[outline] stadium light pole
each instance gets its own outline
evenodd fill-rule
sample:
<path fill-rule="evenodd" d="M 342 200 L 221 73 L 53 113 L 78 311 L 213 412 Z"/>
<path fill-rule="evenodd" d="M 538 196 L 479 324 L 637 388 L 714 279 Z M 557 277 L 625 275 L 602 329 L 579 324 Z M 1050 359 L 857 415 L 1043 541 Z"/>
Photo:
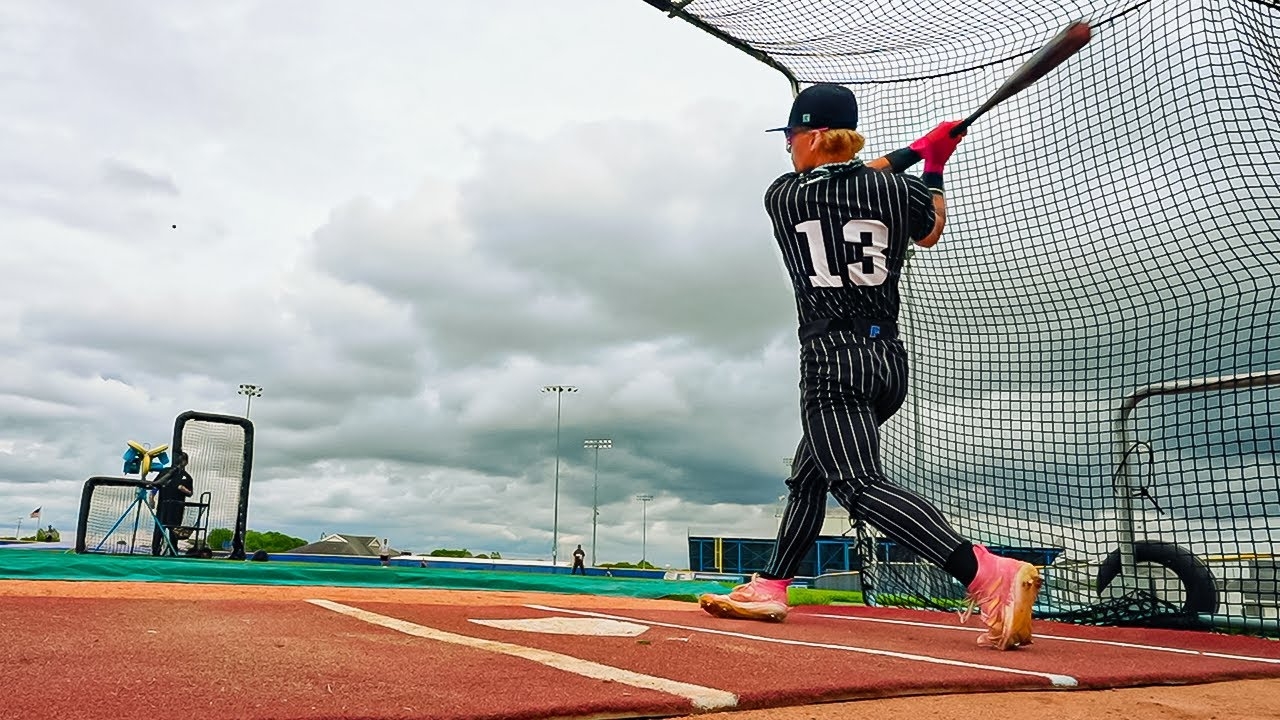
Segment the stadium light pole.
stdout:
<path fill-rule="evenodd" d="M 593 510 L 591 547 L 592 551 L 592 565 L 596 566 L 596 547 L 598 511 L 598 473 L 599 449 L 611 449 L 613 440 L 605 438 L 584 439 L 584 449 L 595 449 L 595 466 L 593 486 Z"/>
<path fill-rule="evenodd" d="M 554 392 L 557 397 L 556 446 L 553 516 L 553 524 L 552 571 L 555 573 L 558 549 L 558 506 L 559 484 L 560 446 L 561 414 L 561 399 L 565 392 L 575 393 L 579 390 L 576 386 L 561 385 L 546 385 L 541 388 L 543 393 Z"/>
<path fill-rule="evenodd" d="M 644 564 L 647 560 L 647 504 L 655 498 L 650 494 L 637 494 L 636 499 L 642 502 L 642 556 L 641 563 Z"/>
<path fill-rule="evenodd" d="M 240 384 L 237 394 L 246 396 L 246 406 L 245 417 L 248 418 L 252 399 L 255 397 L 261 397 L 263 388 L 260 386 L 252 384 Z"/>

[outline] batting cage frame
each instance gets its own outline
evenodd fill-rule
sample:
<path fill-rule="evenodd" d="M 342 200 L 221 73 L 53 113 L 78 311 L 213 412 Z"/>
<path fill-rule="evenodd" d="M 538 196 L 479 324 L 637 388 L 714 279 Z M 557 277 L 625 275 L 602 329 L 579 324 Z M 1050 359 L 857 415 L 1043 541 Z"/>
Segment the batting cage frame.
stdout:
<path fill-rule="evenodd" d="M 75 551 L 79 553 L 178 555 L 178 542 L 191 539 L 190 555 L 225 550 L 229 559 L 244 559 L 254 444 L 254 425 L 245 417 L 195 411 L 187 411 L 175 417 L 171 447 L 174 457 L 184 452 L 188 458 L 187 471 L 191 476 L 191 497 L 170 502 L 175 516 L 160 519 L 166 501 L 158 499 L 162 484 L 142 478 L 94 476 L 83 485 Z M 229 530 L 232 535 L 224 548 L 207 547 L 209 528 Z"/>
<path fill-rule="evenodd" d="M 1280 299 L 1280 176 L 1269 167 L 1280 152 L 1280 2 L 1273 0 L 940 0 L 926 5 L 895 0 L 781 0 L 642 0 L 780 72 L 794 96 L 809 83 L 848 85 L 857 97 L 867 159 L 905 147 L 940 121 L 967 117 L 1030 56 L 1071 22 L 1087 22 L 1094 37 L 1077 55 L 977 120 L 947 168 L 947 228 L 938 247 L 910 254 L 900 280 L 900 326 L 912 366 L 907 401 L 881 429 L 881 456 L 887 476 L 933 501 L 960 533 L 1008 554 L 1045 557 L 1035 616 L 1079 623 L 1223 629 L 1280 636 L 1280 325 L 1270 321 Z M 863 522 L 853 520 L 864 600 L 869 604 L 953 609 L 965 593 L 952 577 L 904 551 L 883 552 L 885 538 Z M 780 99 L 777 126 L 790 103 Z"/>
<path fill-rule="evenodd" d="M 178 554 L 166 535 L 161 531 L 162 523 L 157 514 L 155 492 L 158 488 L 156 483 L 137 478 L 97 476 L 88 479 L 83 486 L 77 528 L 75 553 L 138 554 Z M 158 537 L 163 548 L 152 547 Z"/>
<path fill-rule="evenodd" d="M 226 498 L 225 502 L 212 504 L 209 511 L 211 525 L 229 525 L 232 532 L 229 558 L 245 559 L 245 539 L 254 448 L 254 426 L 247 417 L 192 411 L 187 411 L 175 418 L 172 448 L 175 455 L 186 452 L 189 459 L 189 469 L 194 479 L 195 493 L 211 491 L 215 498 Z"/>

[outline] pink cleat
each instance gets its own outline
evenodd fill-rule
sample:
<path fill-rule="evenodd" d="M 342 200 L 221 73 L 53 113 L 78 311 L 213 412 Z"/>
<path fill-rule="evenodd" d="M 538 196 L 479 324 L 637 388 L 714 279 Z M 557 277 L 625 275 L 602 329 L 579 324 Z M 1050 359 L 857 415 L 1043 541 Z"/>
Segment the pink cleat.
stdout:
<path fill-rule="evenodd" d="M 790 579 L 765 579 L 754 573 L 749 582 L 735 587 L 728 595 L 712 594 L 704 594 L 699 597 L 701 607 L 707 612 L 717 617 L 782 622 L 789 611 L 787 595 L 787 589 L 790 583 Z"/>
<path fill-rule="evenodd" d="M 1032 643 L 1031 624 L 1032 607 L 1042 584 L 1040 573 L 1032 564 L 992 554 L 983 546 L 975 544 L 974 551 L 978 564 L 977 574 L 968 587 L 968 606 L 960 615 L 961 623 L 966 622 L 976 607 L 989 631 L 978 639 L 979 644 L 990 644 L 1001 651 Z"/>

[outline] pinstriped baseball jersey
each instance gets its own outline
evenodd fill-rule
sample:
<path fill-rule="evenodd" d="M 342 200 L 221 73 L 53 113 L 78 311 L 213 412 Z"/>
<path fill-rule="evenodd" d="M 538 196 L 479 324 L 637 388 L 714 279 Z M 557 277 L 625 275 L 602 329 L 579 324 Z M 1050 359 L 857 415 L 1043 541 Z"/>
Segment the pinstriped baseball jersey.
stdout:
<path fill-rule="evenodd" d="M 866 520 L 889 537 L 930 561 L 942 566 L 965 541 L 933 506 L 912 492 L 891 483 L 883 473 L 879 458 L 879 426 L 898 410 L 907 392 L 907 357 L 904 345 L 897 339 L 877 340 L 846 331 L 819 335 L 801 346 L 802 438 L 796 450 L 787 503 L 766 577 L 791 578 L 820 533 L 828 491 L 855 517 Z M 764 196 L 779 247 L 794 287 L 800 325 L 821 320 L 897 321 L 899 306 L 898 282 L 910 241 L 922 239 L 932 231 L 936 219 L 931 191 L 917 177 L 873 171 L 856 160 L 780 176 Z"/>
<path fill-rule="evenodd" d="M 930 233 L 936 220 L 931 192 L 918 177 L 873 171 L 858 159 L 849 162 L 824 165 L 804 173 L 786 173 L 773 182 L 765 194 L 765 206 L 774 227 L 774 233 L 793 284 L 800 323 L 829 319 L 897 320 L 899 305 L 898 283 L 910 240 L 920 240 Z"/>

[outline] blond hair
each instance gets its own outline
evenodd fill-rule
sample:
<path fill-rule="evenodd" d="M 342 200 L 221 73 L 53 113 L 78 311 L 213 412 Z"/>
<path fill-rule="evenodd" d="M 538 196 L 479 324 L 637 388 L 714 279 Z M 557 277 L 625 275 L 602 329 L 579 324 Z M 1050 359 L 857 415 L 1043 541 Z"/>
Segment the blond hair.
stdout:
<path fill-rule="evenodd" d="M 854 130 L 848 129 L 828 129 L 819 135 L 816 150 L 824 156 L 836 156 L 851 159 L 864 147 L 865 139 L 861 134 Z"/>

